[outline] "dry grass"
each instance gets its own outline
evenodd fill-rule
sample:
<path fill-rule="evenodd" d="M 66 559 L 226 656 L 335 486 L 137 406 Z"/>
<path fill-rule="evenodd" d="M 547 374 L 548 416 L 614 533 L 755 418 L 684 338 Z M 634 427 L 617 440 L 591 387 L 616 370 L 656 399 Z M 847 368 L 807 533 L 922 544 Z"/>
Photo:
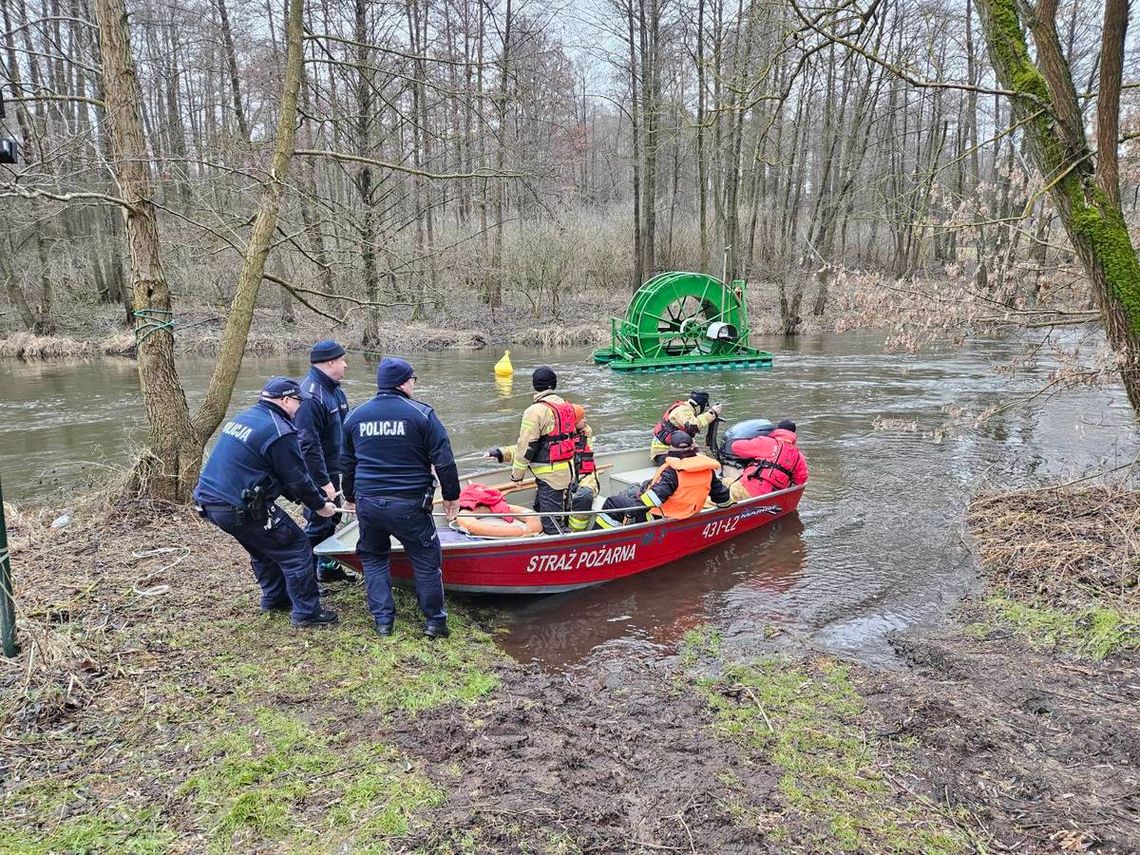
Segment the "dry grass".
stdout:
<path fill-rule="evenodd" d="M 0 754 L 4 759 L 5 786 L 0 793 L 0 852 L 78 852 L 327 851 L 344 849 L 355 834 L 364 849 L 406 832 L 411 814 L 439 799 L 439 793 L 388 742 L 385 722 L 392 714 L 474 700 L 492 690 L 498 681 L 488 670 L 497 660 L 487 637 L 453 608 L 454 637 L 437 647 L 418 635 L 413 595 L 398 592 L 398 636 L 385 645 L 376 642 L 360 588 L 342 588 L 328 597 L 343 622 L 328 631 L 293 631 L 284 615 L 260 615 L 247 557 L 237 544 L 183 506 L 109 506 L 106 496 L 75 501 L 72 525 L 50 529 L 58 510 L 9 510 L 20 656 L 0 663 Z M 352 809 L 329 812 L 322 807 L 342 800 Z"/>
<path fill-rule="evenodd" d="M 983 497 L 973 501 L 967 517 L 987 576 L 1014 592 L 1022 592 L 1052 606 L 1070 606 L 1087 601 L 1110 601 L 1121 607 L 1140 610 L 1140 586 L 1136 583 L 1140 569 L 1140 490 L 1097 485 L 1031 489 Z"/>

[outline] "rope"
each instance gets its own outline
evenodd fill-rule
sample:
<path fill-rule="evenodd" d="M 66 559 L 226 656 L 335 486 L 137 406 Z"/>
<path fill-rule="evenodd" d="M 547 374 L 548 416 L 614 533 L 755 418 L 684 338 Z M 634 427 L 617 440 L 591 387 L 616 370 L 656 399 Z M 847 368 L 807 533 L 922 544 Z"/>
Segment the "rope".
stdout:
<path fill-rule="evenodd" d="M 173 337 L 175 322 L 172 310 L 152 309 L 133 310 L 132 314 L 137 320 L 135 332 L 136 340 L 136 347 L 141 347 L 143 343 L 153 333 L 164 330 L 170 332 Z"/>
<path fill-rule="evenodd" d="M 0 549 L 0 565 L 4 562 L 9 560 L 10 556 L 10 552 L 8 548 Z"/>

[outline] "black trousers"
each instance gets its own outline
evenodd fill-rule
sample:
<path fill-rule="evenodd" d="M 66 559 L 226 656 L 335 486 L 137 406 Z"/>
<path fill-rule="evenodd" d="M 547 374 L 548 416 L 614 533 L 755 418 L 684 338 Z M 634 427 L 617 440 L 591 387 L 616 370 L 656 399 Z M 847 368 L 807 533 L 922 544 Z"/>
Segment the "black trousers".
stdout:
<path fill-rule="evenodd" d="M 538 512 L 549 512 L 560 513 L 568 510 L 568 489 L 556 489 L 540 479 L 536 479 L 536 491 L 533 509 Z M 542 516 L 541 520 L 544 533 L 549 534 L 555 534 L 564 532 L 568 530 L 567 517 L 563 516 L 554 517 Z"/>
<path fill-rule="evenodd" d="M 310 548 L 315 547 L 334 534 L 343 516 L 338 513 L 326 518 L 320 516 L 307 507 L 303 511 L 306 524 L 304 532 L 310 543 Z M 331 482 L 336 490 L 340 490 L 341 473 L 330 473 Z M 312 562 L 314 573 L 316 573 L 319 562 L 318 557 L 313 553 Z M 333 500 L 339 505 L 340 499 Z"/>

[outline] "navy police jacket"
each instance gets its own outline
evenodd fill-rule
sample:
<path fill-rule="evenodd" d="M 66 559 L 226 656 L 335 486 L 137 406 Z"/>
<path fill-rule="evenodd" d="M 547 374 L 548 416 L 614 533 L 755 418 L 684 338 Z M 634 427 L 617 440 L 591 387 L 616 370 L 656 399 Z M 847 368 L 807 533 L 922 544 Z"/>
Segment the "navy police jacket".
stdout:
<path fill-rule="evenodd" d="M 342 472 L 343 434 L 344 420 L 349 411 L 347 399 L 338 382 L 333 380 L 313 365 L 300 383 L 303 401 L 294 419 L 297 428 L 301 435 L 301 446 L 309 472 L 318 487 L 330 483 L 333 475 Z"/>
<path fill-rule="evenodd" d="M 344 497 L 353 502 L 357 495 L 382 496 L 420 500 L 434 492 L 433 465 L 439 478 L 444 499 L 457 501 L 460 491 L 458 473 L 447 432 L 430 406 L 410 398 L 398 390 L 381 390 L 375 397 L 354 409 L 344 423 Z"/>
<path fill-rule="evenodd" d="M 226 422 L 203 470 L 193 495 L 198 504 L 223 504 L 241 508 L 243 491 L 260 485 L 268 503 L 282 495 L 292 501 L 302 503 L 314 510 L 324 508 L 325 500 L 310 477 L 300 451 L 296 428 L 284 410 L 269 401 L 262 400 L 249 409 L 236 415 Z"/>

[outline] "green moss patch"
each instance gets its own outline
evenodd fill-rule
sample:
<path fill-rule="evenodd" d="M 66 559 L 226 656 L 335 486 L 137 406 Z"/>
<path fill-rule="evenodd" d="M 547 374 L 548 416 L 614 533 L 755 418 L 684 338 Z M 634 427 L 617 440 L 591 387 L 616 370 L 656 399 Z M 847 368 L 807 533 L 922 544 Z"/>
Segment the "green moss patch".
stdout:
<path fill-rule="evenodd" d="M 1012 629 L 1032 647 L 1041 650 L 1054 650 L 1069 653 L 1099 661 L 1121 652 L 1140 649 L 1140 615 L 1104 606 L 1091 606 L 1072 611 L 1041 604 L 1034 605 L 999 594 L 985 599 L 983 606 L 983 618 L 970 624 L 966 631 L 975 636 L 987 636 L 997 629 Z"/>
<path fill-rule="evenodd" d="M 902 781 L 910 771 L 890 756 L 860 721 L 865 707 L 851 680 L 846 666 L 825 658 L 801 665 L 775 657 L 744 664 L 727 665 L 719 676 L 699 678 L 695 683 L 713 709 L 715 729 L 726 738 L 742 742 L 755 753 L 755 762 L 772 763 L 782 771 L 779 788 L 782 813 L 754 816 L 754 811 L 741 810 L 741 821 L 761 829 L 772 841 L 782 841 L 788 852 L 852 852 L 951 853 L 969 851 L 973 841 L 958 824 L 958 816 L 910 790 Z M 698 636 L 689 640 L 715 646 L 715 640 Z"/>

